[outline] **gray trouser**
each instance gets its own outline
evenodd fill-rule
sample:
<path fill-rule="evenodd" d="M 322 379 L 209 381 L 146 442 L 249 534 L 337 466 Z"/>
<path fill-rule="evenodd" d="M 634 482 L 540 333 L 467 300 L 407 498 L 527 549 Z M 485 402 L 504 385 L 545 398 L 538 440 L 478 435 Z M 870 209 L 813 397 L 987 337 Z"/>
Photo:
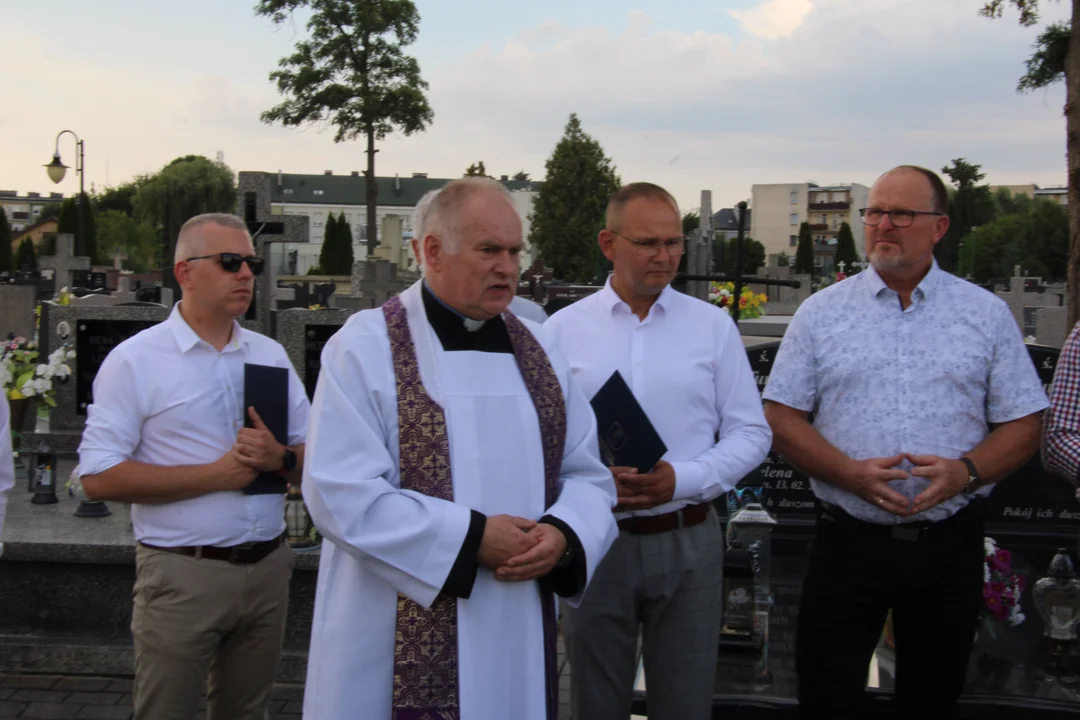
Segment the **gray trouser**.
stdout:
<path fill-rule="evenodd" d="M 650 535 L 621 533 L 597 569 L 579 609 L 563 604 L 563 629 L 571 672 L 571 703 L 574 720 L 626 720 L 630 715 L 639 627 L 641 631 L 649 720 L 703 720 L 710 719 L 722 617 L 723 532 L 712 509 L 707 520 L 693 527 Z"/>

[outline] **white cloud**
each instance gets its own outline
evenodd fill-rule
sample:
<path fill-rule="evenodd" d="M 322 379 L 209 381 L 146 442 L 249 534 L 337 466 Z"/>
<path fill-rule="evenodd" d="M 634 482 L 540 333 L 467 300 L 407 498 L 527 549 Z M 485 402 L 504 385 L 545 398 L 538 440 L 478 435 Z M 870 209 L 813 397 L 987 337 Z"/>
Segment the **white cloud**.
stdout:
<path fill-rule="evenodd" d="M 790 35 L 800 26 L 812 7 L 810 0 L 766 0 L 744 11 L 730 10 L 729 14 L 738 21 L 743 29 L 750 34 L 767 39 L 776 39 Z"/>
<path fill-rule="evenodd" d="M 587 131 L 601 142 L 623 180 L 652 180 L 668 187 L 686 208 L 697 206 L 700 189 L 711 188 L 718 208 L 748 197 L 753 183 L 803 181 L 868 183 L 890 165 L 911 162 L 939 168 L 957 156 L 982 165 L 992 183 L 1018 178 L 1050 186 L 1065 182 L 1063 88 L 1022 96 L 1013 91 L 1038 30 L 1019 28 L 1013 18 L 992 22 L 977 16 L 979 0 L 945 3 L 938 0 L 817 0 L 788 33 L 772 41 L 764 31 L 742 38 L 716 32 L 656 30 L 643 12 L 612 19 L 611 28 L 575 26 L 566 16 L 523 29 L 500 47 L 477 47 L 462 36 L 457 41 L 472 51 L 421 64 L 436 118 L 429 131 L 407 138 L 395 135 L 380 144 L 376 170 L 381 174 L 426 172 L 433 176 L 458 176 L 473 161 L 482 160 L 493 174 L 511 174 L 523 169 L 537 179 L 571 112 L 578 112 Z M 267 77 L 282 50 L 267 46 L 270 29 L 262 28 L 228 51 L 258 58 L 253 71 L 243 72 L 222 53 L 218 71 L 193 72 L 177 62 L 162 70 L 140 62 L 92 63 L 50 51 L 44 34 L 0 32 L 0 66 L 21 67 L 34 57 L 34 73 L 16 73 L 5 80 L 5 92 L 22 100 L 3 116 L 0 189 L 73 191 L 74 178 L 52 189 L 40 166 L 49 160 L 56 131 L 70 126 L 87 139 L 88 181 L 116 184 L 189 152 L 212 156 L 220 149 L 234 170 L 347 173 L 365 166 L 362 143 L 333 144 L 333 130 L 280 128 L 261 124 L 258 114 L 280 101 Z M 774 6 L 790 13 L 795 5 L 765 3 L 746 13 Z M 198 50 L 211 55 L 219 50 L 208 44 Z M 70 165 L 70 146 L 60 150 Z"/>

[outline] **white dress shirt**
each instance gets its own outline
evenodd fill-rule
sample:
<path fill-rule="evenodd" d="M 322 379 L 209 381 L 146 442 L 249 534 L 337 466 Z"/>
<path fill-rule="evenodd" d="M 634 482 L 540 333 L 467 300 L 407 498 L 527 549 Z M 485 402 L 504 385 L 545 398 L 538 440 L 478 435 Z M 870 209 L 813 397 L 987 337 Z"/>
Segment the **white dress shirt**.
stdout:
<path fill-rule="evenodd" d="M 249 363 L 289 368 L 289 446 L 305 442 L 310 405 L 304 388 L 280 343 L 234 323 L 232 338 L 220 352 L 199 337 L 184 320 L 177 304 L 167 320 L 126 340 L 108 354 L 93 383 L 93 398 L 79 451 L 82 475 L 95 475 L 127 460 L 159 466 L 201 465 L 214 462 L 231 449 L 244 422 L 244 364 Z M 136 540 L 159 546 L 231 545 L 273 539 L 284 530 L 284 497 L 278 494 L 246 495 L 239 491 L 227 491 L 161 504 L 132 504 L 132 518 Z"/>
<path fill-rule="evenodd" d="M 0 557 L 3 553 L 3 534 L 8 492 L 14 487 L 14 470 L 10 426 L 10 409 L 6 396 L 0 404 Z"/>
<path fill-rule="evenodd" d="M 743 477 L 763 462 L 771 446 L 772 432 L 764 417 L 761 400 L 738 329 L 727 314 L 718 307 L 666 287 L 641 321 L 611 287 L 610 278 L 604 289 L 555 313 L 544 326 L 566 357 L 586 396 L 591 398 L 617 369 L 622 375 L 669 450 L 662 458 L 672 465 L 677 479 L 672 501 L 648 510 L 619 513 L 617 517 L 666 514 L 692 504 L 710 501 L 735 487 Z"/>

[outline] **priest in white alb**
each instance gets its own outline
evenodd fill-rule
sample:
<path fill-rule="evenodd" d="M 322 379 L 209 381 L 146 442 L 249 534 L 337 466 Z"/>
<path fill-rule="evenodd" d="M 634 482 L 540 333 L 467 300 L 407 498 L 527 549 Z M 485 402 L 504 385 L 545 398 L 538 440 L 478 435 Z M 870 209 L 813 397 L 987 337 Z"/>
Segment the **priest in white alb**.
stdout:
<path fill-rule="evenodd" d="M 617 533 L 612 512 L 617 497 L 611 475 L 599 458 L 594 413 L 541 326 L 506 311 L 516 287 L 522 243 L 522 223 L 505 188 L 493 181 L 469 177 L 449 183 L 432 202 L 423 230 L 424 279 L 378 309 L 356 313 L 325 345 L 309 429 L 303 493 L 313 519 L 323 536 L 303 716 L 309 720 L 395 719 L 400 720 L 554 720 L 557 712 L 556 593 L 575 605 Z"/>

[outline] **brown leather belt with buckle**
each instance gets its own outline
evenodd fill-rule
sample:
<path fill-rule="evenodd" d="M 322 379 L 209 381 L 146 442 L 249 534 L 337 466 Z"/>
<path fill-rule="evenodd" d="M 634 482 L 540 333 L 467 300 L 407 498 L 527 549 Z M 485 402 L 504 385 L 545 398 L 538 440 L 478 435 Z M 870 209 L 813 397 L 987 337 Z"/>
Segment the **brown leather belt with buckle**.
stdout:
<path fill-rule="evenodd" d="M 694 526 L 704 522 L 707 518 L 711 504 L 706 502 L 686 507 L 674 512 L 653 516 L 640 516 L 623 519 L 617 522 L 619 529 L 636 535 L 657 534 Z"/>
<path fill-rule="evenodd" d="M 255 564 L 263 559 L 285 542 L 286 534 L 284 532 L 276 538 L 266 541 L 245 543 L 238 545 L 226 547 L 210 546 L 197 546 L 163 547 L 140 542 L 144 547 L 176 554 L 194 557 L 198 559 L 209 559 L 229 562 L 235 564 Z"/>

